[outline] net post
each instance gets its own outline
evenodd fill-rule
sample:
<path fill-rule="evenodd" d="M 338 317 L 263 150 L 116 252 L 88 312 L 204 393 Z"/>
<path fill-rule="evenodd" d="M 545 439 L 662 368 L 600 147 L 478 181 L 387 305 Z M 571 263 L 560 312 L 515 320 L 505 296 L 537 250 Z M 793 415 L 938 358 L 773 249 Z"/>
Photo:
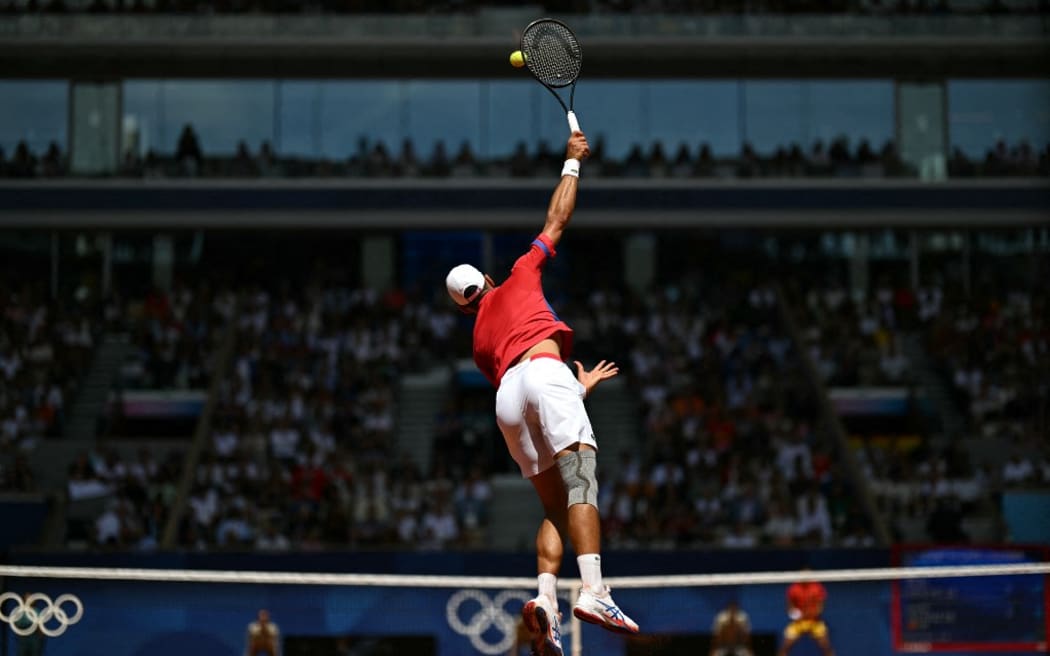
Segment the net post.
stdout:
<path fill-rule="evenodd" d="M 571 656 L 582 656 L 582 633 L 581 622 L 572 611 L 578 601 L 580 590 L 579 586 L 574 585 L 570 589 L 569 595 L 570 603 L 570 624 L 572 632 L 571 639 Z"/>

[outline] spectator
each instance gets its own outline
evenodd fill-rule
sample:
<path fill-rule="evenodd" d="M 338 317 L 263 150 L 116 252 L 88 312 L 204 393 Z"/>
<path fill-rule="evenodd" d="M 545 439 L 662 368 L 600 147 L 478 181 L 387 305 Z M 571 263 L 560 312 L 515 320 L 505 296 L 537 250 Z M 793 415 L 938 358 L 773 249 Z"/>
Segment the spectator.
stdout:
<path fill-rule="evenodd" d="M 781 547 L 788 547 L 793 546 L 796 537 L 800 532 L 795 519 L 794 509 L 789 505 L 783 502 L 778 502 L 773 508 L 763 528 L 764 541 L 772 546 Z"/>
<path fill-rule="evenodd" d="M 65 164 L 61 152 L 57 143 L 53 141 L 49 144 L 48 149 L 40 162 L 40 174 L 44 177 L 57 177 L 65 174 Z"/>
<path fill-rule="evenodd" d="M 266 609 L 259 609 L 256 620 L 248 625 L 246 635 L 244 656 L 282 656 L 282 640 L 278 626 L 271 621 L 269 613 Z"/>
<path fill-rule="evenodd" d="M 35 177 L 36 173 L 36 159 L 30 152 L 27 142 L 23 140 L 17 144 L 12 158 L 7 167 L 8 175 L 15 178 L 28 178 Z"/>
<path fill-rule="evenodd" d="M 709 656 L 752 656 L 751 626 L 748 614 L 740 608 L 737 600 L 731 600 L 722 611 L 717 614 L 712 625 L 712 640 Z"/>
<path fill-rule="evenodd" d="M 188 122 L 183 128 L 178 140 L 175 155 L 175 159 L 180 167 L 181 175 L 189 177 L 196 177 L 203 173 L 203 157 L 198 137 L 192 125 Z"/>
<path fill-rule="evenodd" d="M 1006 487 L 1019 487 L 1035 481 L 1036 469 L 1032 461 L 1027 457 L 1018 452 L 1014 452 L 1009 459 L 1003 466 L 1001 479 Z"/>
<path fill-rule="evenodd" d="M 451 172 L 451 164 L 447 155 L 444 142 L 439 140 L 435 145 L 426 170 L 428 175 L 432 177 L 444 178 L 449 176 Z"/>

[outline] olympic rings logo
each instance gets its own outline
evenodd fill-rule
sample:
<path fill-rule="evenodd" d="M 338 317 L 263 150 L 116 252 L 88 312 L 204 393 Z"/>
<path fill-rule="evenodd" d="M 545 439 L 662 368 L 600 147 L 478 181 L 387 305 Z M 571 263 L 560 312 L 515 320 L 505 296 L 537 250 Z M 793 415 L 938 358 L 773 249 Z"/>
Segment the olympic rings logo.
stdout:
<path fill-rule="evenodd" d="M 12 592 L 0 593 L 0 621 L 8 624 L 14 633 L 21 636 L 28 636 L 38 630 L 46 636 L 57 637 L 63 634 L 68 627 L 80 621 L 85 607 L 77 596 L 70 594 L 63 594 L 53 601 L 48 595 L 41 593 L 30 594 L 23 600 L 22 595 Z M 11 600 L 17 603 L 8 612 L 5 608 Z M 61 607 L 66 604 L 72 605 L 72 612 L 67 612 Z M 53 629 L 48 623 L 58 623 Z"/>
<path fill-rule="evenodd" d="M 499 592 L 494 598 L 490 598 L 484 591 L 473 589 L 464 589 L 453 594 L 449 599 L 446 606 L 446 614 L 449 625 L 456 632 L 469 638 L 473 647 L 484 655 L 495 656 L 505 654 L 514 646 L 517 636 L 517 626 L 521 607 L 533 597 L 526 592 L 509 590 Z M 568 624 L 562 630 L 563 638 L 568 632 Z M 509 602 L 515 602 L 512 610 L 508 610 Z M 464 612 L 470 613 L 469 617 L 464 617 Z"/>

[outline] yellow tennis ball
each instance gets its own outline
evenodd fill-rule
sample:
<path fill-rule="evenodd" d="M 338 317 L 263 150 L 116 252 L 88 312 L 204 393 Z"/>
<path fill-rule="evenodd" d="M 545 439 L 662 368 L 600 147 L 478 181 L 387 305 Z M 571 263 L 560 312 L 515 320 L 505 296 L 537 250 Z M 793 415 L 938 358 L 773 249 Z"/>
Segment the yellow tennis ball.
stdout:
<path fill-rule="evenodd" d="M 525 56 L 519 49 L 510 54 L 510 62 L 514 67 L 519 68 L 525 65 Z"/>

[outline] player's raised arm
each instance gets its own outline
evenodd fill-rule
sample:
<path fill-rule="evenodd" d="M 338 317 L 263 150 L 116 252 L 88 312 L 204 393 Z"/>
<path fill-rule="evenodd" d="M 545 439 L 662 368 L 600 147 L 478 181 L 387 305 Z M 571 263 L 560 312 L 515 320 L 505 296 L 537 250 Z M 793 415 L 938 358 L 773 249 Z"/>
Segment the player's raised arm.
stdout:
<path fill-rule="evenodd" d="M 552 196 L 548 211 L 545 225 L 542 233 L 548 237 L 554 246 L 558 244 L 563 232 L 568 225 L 575 208 L 577 191 L 580 162 L 589 156 L 590 152 L 585 135 L 578 131 L 572 134 L 568 141 L 566 152 L 566 161 L 562 173 L 561 179 Z"/>

